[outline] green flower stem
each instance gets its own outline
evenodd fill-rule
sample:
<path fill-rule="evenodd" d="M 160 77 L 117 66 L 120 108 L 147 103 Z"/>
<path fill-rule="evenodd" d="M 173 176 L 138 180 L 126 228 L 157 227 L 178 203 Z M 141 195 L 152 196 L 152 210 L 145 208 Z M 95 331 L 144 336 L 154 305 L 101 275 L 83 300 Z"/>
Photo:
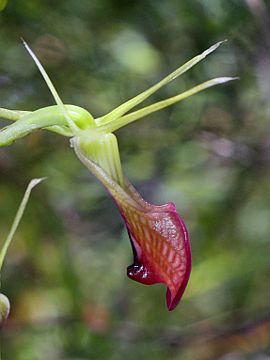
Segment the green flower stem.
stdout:
<path fill-rule="evenodd" d="M 5 241 L 0 253 L 0 274 L 1 276 L 1 271 L 6 254 L 12 240 L 19 224 L 23 215 L 24 212 L 31 193 L 32 189 L 42 181 L 46 178 L 41 178 L 39 179 L 33 179 L 29 184 L 25 192 L 24 196 L 16 214 L 15 218 L 12 225 L 9 233 Z"/>
<path fill-rule="evenodd" d="M 9 145 L 17 139 L 25 136 L 35 130 L 43 128 L 48 128 L 53 131 L 60 133 L 63 135 L 70 136 L 75 135 L 69 131 L 66 118 L 61 109 L 58 105 L 51 106 L 39 109 L 33 112 L 28 113 L 20 118 L 14 123 L 0 131 L 0 147 L 3 146 Z M 84 109 L 80 107 L 72 105 L 64 105 L 69 116 L 80 129 L 83 130 L 96 126 L 93 117 Z M 2 117 L 7 114 L 7 118 L 12 120 L 21 114 L 19 112 L 7 110 L 6 114 L 1 113 Z"/>
<path fill-rule="evenodd" d="M 20 118 L 27 114 L 29 114 L 32 112 L 28 111 L 10 110 L 9 109 L 1 108 L 0 109 L 0 117 L 8 120 L 15 121 L 19 120 Z"/>
<path fill-rule="evenodd" d="M 217 78 L 207 81 L 192 88 L 182 93 L 167 99 L 163 100 L 141 109 L 121 117 L 102 126 L 99 128 L 106 132 L 113 132 L 118 129 L 130 123 L 148 115 L 152 113 L 172 105 L 173 104 L 181 101 L 207 88 L 211 87 L 215 85 L 220 84 L 237 79 L 238 78 L 226 77 L 220 77 L 222 78 Z"/>

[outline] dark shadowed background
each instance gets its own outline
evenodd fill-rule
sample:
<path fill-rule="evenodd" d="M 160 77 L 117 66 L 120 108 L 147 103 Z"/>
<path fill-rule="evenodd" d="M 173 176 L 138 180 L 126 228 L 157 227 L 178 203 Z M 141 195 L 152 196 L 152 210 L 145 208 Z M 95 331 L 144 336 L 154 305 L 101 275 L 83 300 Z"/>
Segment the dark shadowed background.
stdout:
<path fill-rule="evenodd" d="M 46 176 L 47 180 L 35 190 L 8 255 L 2 275 L 2 291 L 9 296 L 12 304 L 11 316 L 1 334 L 3 360 L 87 360 L 153 359 L 158 360 L 223 360 L 270 359 L 270 126 L 270 24 L 270 5 L 262 0 L 169 0 L 165 1 L 75 0 L 42 1 L 38 0 L 10 0 L 0 15 L 0 106 L 15 109 L 32 110 L 55 103 L 31 59 L 21 44 L 20 36 L 29 43 L 49 73 L 64 102 L 86 107 L 96 118 L 143 90 L 183 63 L 219 40 L 228 39 L 226 43 L 202 63 L 151 98 L 151 102 L 173 95 L 207 79 L 219 76 L 240 76 L 239 81 L 210 89 L 183 102 L 117 131 L 125 173 L 147 200 L 158 204 L 174 201 L 190 232 L 193 254 L 193 268 L 189 284 L 182 300 L 174 312 L 168 313 L 165 304 L 165 287 L 161 285 L 149 287 L 133 282 L 126 277 L 126 268 L 132 261 L 132 254 L 127 234 L 114 204 L 103 188 L 76 159 L 67 139 L 41 130 L 0 151 L 0 241 L 5 238 L 25 188 L 31 178 Z M 8 123 L 1 119 L 2 127 Z"/>

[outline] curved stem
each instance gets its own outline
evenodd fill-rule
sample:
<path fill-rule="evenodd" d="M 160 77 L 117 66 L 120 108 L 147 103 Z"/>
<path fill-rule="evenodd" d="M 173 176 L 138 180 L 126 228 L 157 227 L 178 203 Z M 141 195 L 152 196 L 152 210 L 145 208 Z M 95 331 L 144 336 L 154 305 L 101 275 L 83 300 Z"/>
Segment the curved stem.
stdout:
<path fill-rule="evenodd" d="M 0 273 L 1 275 L 1 271 L 6 254 L 12 240 L 20 222 L 25 210 L 28 201 L 31 193 L 32 189 L 42 181 L 46 178 L 40 178 L 38 179 L 33 179 L 29 184 L 26 190 L 23 198 L 19 207 L 12 225 L 9 233 L 5 241 L 0 253 Z"/>
<path fill-rule="evenodd" d="M 48 129 L 66 136 L 72 136 L 73 132 L 68 128 L 69 124 L 67 122 L 66 118 L 58 104 L 53 106 L 47 107 L 39 109 L 33 112 L 30 112 L 20 118 L 14 123 L 0 131 L 0 147 L 10 145 L 14 141 L 31 133 L 32 131 L 43 128 L 50 128 Z M 72 105 L 64 105 L 69 116 L 76 125 L 81 131 L 96 125 L 91 115 L 84 109 L 80 107 Z M 16 113 L 10 112 L 9 114 L 16 116 Z"/>

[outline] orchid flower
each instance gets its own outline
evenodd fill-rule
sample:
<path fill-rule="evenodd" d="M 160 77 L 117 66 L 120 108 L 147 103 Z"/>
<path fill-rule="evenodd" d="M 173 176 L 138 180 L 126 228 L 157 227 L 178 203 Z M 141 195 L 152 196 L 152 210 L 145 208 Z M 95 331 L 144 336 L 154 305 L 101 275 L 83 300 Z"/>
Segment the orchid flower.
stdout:
<path fill-rule="evenodd" d="M 127 275 L 132 279 L 143 284 L 149 285 L 163 282 L 167 287 L 167 293 L 166 297 L 168 310 L 173 310 L 180 300 L 187 285 L 191 270 L 191 253 L 188 232 L 173 203 L 158 206 L 146 202 L 123 175 L 118 146 L 117 139 L 113 132 L 122 127 L 147 115 L 162 109 L 180 101 L 209 87 L 235 79 L 230 77 L 222 77 L 209 80 L 173 97 L 166 99 L 132 112 L 130 111 L 162 87 L 187 71 L 219 47 L 222 42 L 215 44 L 201 54 L 196 56 L 147 90 L 124 103 L 102 117 L 94 119 L 88 111 L 76 106 L 63 104 L 50 79 L 37 58 L 28 45 L 23 43 L 35 62 L 53 95 L 57 105 L 39 109 L 33 112 L 28 112 L 0 109 L 0 116 L 16 122 L 0 131 L 0 146 L 5 146 L 37 129 L 41 128 L 50 130 L 71 138 L 70 143 L 79 159 L 100 181 L 112 196 L 125 223 L 132 246 L 134 258 L 133 264 L 127 268 Z"/>

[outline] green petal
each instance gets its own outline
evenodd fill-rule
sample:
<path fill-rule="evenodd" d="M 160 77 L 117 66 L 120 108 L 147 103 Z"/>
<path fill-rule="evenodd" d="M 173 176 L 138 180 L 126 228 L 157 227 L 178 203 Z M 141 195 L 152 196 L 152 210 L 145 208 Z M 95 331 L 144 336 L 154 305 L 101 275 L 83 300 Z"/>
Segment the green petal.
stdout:
<path fill-rule="evenodd" d="M 172 105 L 185 99 L 207 88 L 220 84 L 237 79 L 232 77 L 222 77 L 209 80 L 190 89 L 184 92 L 172 97 L 153 104 L 137 111 L 131 113 L 119 118 L 114 121 L 103 126 L 105 132 L 112 132 L 130 123 L 146 116 L 152 113 Z"/>
<path fill-rule="evenodd" d="M 220 41 L 209 48 L 202 53 L 196 56 L 178 68 L 163 79 L 159 82 L 147 90 L 133 98 L 119 106 L 109 113 L 102 117 L 96 119 L 97 125 L 103 125 L 109 122 L 113 121 L 121 116 L 126 113 L 134 107 L 142 102 L 161 88 L 169 83 L 187 71 L 199 62 L 203 60 L 207 56 L 218 48 L 224 41 Z"/>

